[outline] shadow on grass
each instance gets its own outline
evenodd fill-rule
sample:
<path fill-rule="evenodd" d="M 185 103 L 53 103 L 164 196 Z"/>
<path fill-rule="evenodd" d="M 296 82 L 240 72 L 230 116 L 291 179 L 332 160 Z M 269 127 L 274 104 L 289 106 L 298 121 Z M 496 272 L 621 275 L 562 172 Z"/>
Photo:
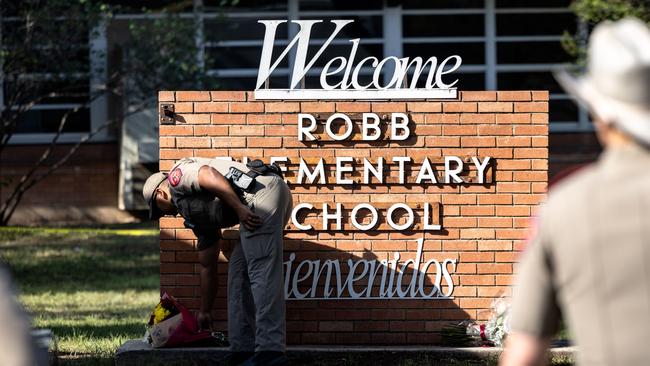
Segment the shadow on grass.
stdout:
<path fill-rule="evenodd" d="M 104 357 L 90 356 L 86 357 L 82 356 L 73 356 L 59 355 L 57 364 L 55 365 L 62 366 L 114 366 L 115 362 L 114 357 Z"/>
<path fill-rule="evenodd" d="M 97 230 L 87 229 L 83 230 L 39 231 L 35 229 L 20 229 L 9 233 L 4 230 L 0 232 L 0 259 L 7 263 L 18 283 L 22 293 L 29 294 L 51 291 L 73 293 L 80 291 L 98 291 L 134 289 L 149 289 L 158 287 L 159 252 L 158 237 L 152 230 L 140 232 L 135 235 L 130 235 L 128 230 L 116 235 L 105 229 Z M 15 235 L 24 230 L 29 230 L 27 235 Z"/>
<path fill-rule="evenodd" d="M 136 338 L 140 338 L 143 336 L 145 329 L 145 324 L 144 319 L 141 321 L 133 321 L 125 323 L 105 325 L 86 324 L 70 326 L 68 325 L 53 325 L 49 327 L 53 332 L 54 334 L 59 336 L 64 335 L 82 337 L 107 338 L 117 334 L 136 334 Z M 73 332 L 70 331 L 74 328 Z"/>

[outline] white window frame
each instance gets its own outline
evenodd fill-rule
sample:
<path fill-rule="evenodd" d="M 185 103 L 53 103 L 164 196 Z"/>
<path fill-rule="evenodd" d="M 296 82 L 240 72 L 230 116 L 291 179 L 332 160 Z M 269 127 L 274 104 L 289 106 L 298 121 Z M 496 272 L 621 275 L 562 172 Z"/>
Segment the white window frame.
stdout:
<path fill-rule="evenodd" d="M 93 29 L 89 31 L 89 54 L 90 60 L 89 95 L 94 94 L 104 86 L 107 80 L 107 39 L 106 34 L 107 24 L 104 19 Z M 58 139 L 58 143 L 77 143 L 90 132 L 98 128 L 108 120 L 108 96 L 104 94 L 92 101 L 88 107 L 90 111 L 90 130 L 86 132 L 63 132 Z M 14 133 L 7 143 L 11 145 L 34 144 L 47 144 L 51 143 L 56 134 L 48 132 L 40 132 L 38 133 Z M 43 103 L 33 106 L 31 110 L 52 110 L 71 109 L 79 107 L 82 103 Z M 110 134 L 106 128 L 94 135 L 88 142 L 107 142 L 116 140 Z M 0 105 L 4 105 L 3 84 L 3 78 L 0 78 Z M 48 77 L 44 73 L 43 77 Z"/>

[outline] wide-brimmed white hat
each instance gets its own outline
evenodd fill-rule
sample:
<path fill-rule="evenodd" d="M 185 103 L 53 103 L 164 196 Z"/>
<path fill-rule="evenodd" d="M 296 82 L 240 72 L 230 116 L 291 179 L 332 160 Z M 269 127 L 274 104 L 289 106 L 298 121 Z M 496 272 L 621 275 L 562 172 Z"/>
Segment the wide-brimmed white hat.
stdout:
<path fill-rule="evenodd" d="M 565 69 L 555 73 L 556 78 L 566 90 L 577 98 L 579 102 L 589 109 L 605 122 L 615 124 L 619 129 L 645 144 L 650 144 L 650 30 L 646 24 L 635 18 L 627 18 L 616 22 L 609 21 L 601 23 L 594 28 L 589 40 L 586 73 L 580 76 L 574 76 Z"/>

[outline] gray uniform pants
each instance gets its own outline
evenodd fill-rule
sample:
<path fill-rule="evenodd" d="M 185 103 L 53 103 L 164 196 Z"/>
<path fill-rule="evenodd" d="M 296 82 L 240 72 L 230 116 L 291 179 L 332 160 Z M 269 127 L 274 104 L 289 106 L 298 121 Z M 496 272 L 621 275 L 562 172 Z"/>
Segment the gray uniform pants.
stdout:
<path fill-rule="evenodd" d="M 228 282 L 228 321 L 230 350 L 234 352 L 245 351 L 285 351 L 285 327 L 286 323 L 283 273 L 283 230 L 290 216 L 293 204 L 290 192 L 285 182 L 275 175 L 257 177 L 257 186 L 252 194 L 245 194 L 245 202 L 263 221 L 262 227 L 250 232 L 240 225 L 240 243 L 235 244 L 229 261 Z"/>

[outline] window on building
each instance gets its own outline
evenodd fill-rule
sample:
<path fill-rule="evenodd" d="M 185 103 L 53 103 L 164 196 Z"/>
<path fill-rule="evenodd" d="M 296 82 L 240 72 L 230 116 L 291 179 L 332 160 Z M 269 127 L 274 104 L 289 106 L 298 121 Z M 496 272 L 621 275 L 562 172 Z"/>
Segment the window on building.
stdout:
<path fill-rule="evenodd" d="M 98 112 L 105 111 L 102 98 L 91 98 L 93 81 L 98 82 L 105 70 L 105 66 L 98 67 L 105 59 L 105 42 L 104 33 L 99 29 L 91 30 L 81 24 L 74 25 L 74 29 L 81 31 L 74 35 L 64 34 L 69 27 L 63 23 L 77 20 L 54 18 L 53 22 L 61 24 L 53 33 L 47 33 L 38 29 L 34 30 L 33 43 L 29 43 L 29 49 L 25 49 L 23 28 L 28 24 L 17 13 L 2 18 L 2 44 L 10 55 L 6 61 L 0 96 L 0 104 L 5 108 L 18 109 L 19 105 L 34 103 L 26 112 L 20 114 L 10 143 L 50 143 L 64 116 L 68 114 L 59 142 L 74 142 L 104 121 Z M 11 62 L 21 67 L 11 67 Z M 107 137 L 104 133 L 97 140 Z M 67 62 L 52 62 L 63 59 Z"/>
<path fill-rule="evenodd" d="M 571 61 L 570 56 L 562 49 L 561 41 L 564 33 L 575 34 L 580 26 L 576 17 L 569 8 L 570 0 L 532 1 L 496 0 L 494 11 L 495 19 L 496 88 L 504 90 L 529 89 L 542 89 L 550 91 L 549 116 L 552 131 L 587 131 L 593 128 L 586 113 L 561 88 L 553 76 L 554 70 Z"/>
<path fill-rule="evenodd" d="M 510 0 L 460 1 L 431 2 L 412 0 L 400 1 L 403 27 L 403 56 L 432 56 L 445 57 L 450 54 L 459 54 L 463 60 L 463 65 L 459 71 L 459 89 L 472 90 L 494 89 L 505 90 L 550 90 L 550 111 L 551 131 L 587 131 L 593 129 L 586 112 L 578 107 L 575 103 L 560 87 L 552 75 L 553 70 L 570 61 L 570 57 L 560 45 L 564 32 L 575 34 L 579 26 L 577 19 L 569 8 L 570 0 L 532 1 L 525 2 Z"/>

